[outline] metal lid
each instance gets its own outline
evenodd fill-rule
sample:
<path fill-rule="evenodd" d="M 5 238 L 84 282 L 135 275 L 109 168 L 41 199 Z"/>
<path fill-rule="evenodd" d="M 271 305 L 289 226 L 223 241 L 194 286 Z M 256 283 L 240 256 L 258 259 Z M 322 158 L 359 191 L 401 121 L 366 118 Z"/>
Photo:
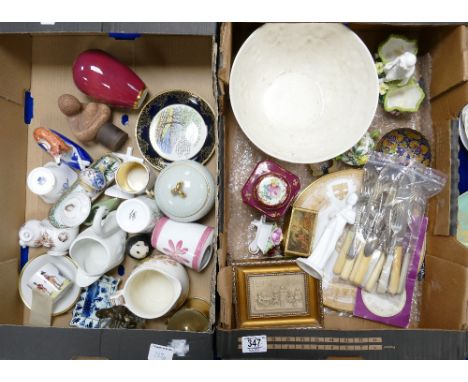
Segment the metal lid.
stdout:
<path fill-rule="evenodd" d="M 158 205 L 162 212 L 171 218 L 181 221 L 197 220 L 207 213 L 211 208 L 214 202 L 214 189 L 215 189 L 213 177 L 205 167 L 197 162 L 189 160 L 173 162 L 161 172 L 156 181 L 155 188 L 155 198 Z"/>

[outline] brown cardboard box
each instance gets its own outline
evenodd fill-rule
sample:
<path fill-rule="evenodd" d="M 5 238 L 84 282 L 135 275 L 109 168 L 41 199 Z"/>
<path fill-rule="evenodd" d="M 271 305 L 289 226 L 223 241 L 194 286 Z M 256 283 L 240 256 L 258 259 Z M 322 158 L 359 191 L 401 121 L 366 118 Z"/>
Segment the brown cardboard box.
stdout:
<path fill-rule="evenodd" d="M 420 329 L 400 330 L 362 319 L 326 315 L 324 329 L 269 329 L 241 330 L 235 329 L 232 295 L 231 271 L 227 246 L 223 246 L 219 257 L 218 290 L 220 297 L 220 315 L 217 336 L 217 351 L 221 358 L 255 358 L 253 354 L 242 354 L 240 344 L 241 336 L 266 334 L 268 338 L 268 352 L 256 355 L 262 358 L 325 358 L 331 356 L 359 356 L 365 358 L 465 358 L 467 353 L 466 343 L 468 320 L 468 250 L 449 235 L 450 199 L 450 178 L 443 191 L 431 201 L 429 211 L 430 225 L 427 244 L 426 276 L 422 301 Z M 362 38 L 372 52 L 376 50 L 378 43 L 391 33 L 403 34 L 419 40 L 420 53 L 430 53 L 432 60 L 431 102 L 434 136 L 434 166 L 450 176 L 450 121 L 468 101 L 467 27 L 459 25 L 439 26 L 350 24 L 351 28 Z M 227 154 L 235 145 L 235 137 L 240 129 L 230 109 L 228 95 L 230 65 L 240 46 L 260 24 L 222 24 L 220 36 L 220 62 L 217 75 L 224 86 L 224 149 Z M 224 243 L 229 241 L 229 234 L 225 227 L 229 217 L 229 188 L 225 187 L 224 208 Z M 226 159 L 224 181 L 227 185 L 231 168 L 236 165 Z"/>
<path fill-rule="evenodd" d="M 147 33 L 130 40 L 120 34 L 117 39 L 105 33 L 54 33 L 29 34 L 19 33 L 0 34 L 0 62 L 3 68 L 0 74 L 0 127 L 2 147 L 0 158 L 2 216 L 0 220 L 0 277 L 0 358 L 63 358 L 97 356 L 112 358 L 146 358 L 151 343 L 167 346 L 173 339 L 186 340 L 189 349 L 184 358 L 213 358 L 213 331 L 202 333 L 171 332 L 165 330 L 165 318 L 147 321 L 146 329 L 129 332 L 122 330 L 84 330 L 69 327 L 72 310 L 63 315 L 52 318 L 52 328 L 27 328 L 29 310 L 23 306 L 18 293 L 19 257 L 18 230 L 25 220 L 46 218 L 50 206 L 28 190 L 25 181 L 30 170 L 53 159 L 38 147 L 31 136 L 34 128 L 41 126 L 57 130 L 76 141 L 68 127 L 64 116 L 57 107 L 57 98 L 64 93 L 74 94 L 83 102 L 88 98 L 76 88 L 72 79 L 71 67 L 76 56 L 83 50 L 97 48 L 106 51 L 131 67 L 145 81 L 150 93 L 146 101 L 158 94 L 173 89 L 189 90 L 203 97 L 217 112 L 217 88 L 215 78 L 217 47 L 214 34 L 207 33 L 216 29 L 214 24 L 204 23 L 206 33 L 198 36 L 187 33 L 173 34 L 184 30 L 183 24 L 165 25 L 166 35 Z M 212 260 L 207 269 L 200 273 L 188 270 L 190 281 L 190 296 L 200 297 L 211 302 L 211 323 L 215 323 L 215 296 L 216 260 Z M 113 110 L 113 123 L 129 133 L 130 139 L 122 150 L 129 145 L 134 146 L 134 154 L 140 155 L 135 142 L 135 127 L 139 111 Z M 29 90 L 34 101 L 33 120 L 26 126 L 23 118 L 25 90 Z M 217 228 L 218 202 L 216 207 L 200 222 Z M 107 152 L 102 145 L 94 144 L 85 147 L 94 159 Z M 120 287 L 138 262 L 127 257 L 124 262 L 125 272 Z M 218 153 L 216 152 L 206 165 L 216 178 L 218 171 Z M 121 23 L 116 30 L 112 23 L 99 28 L 112 32 L 129 31 L 132 27 Z M 46 252 L 42 249 L 29 249 L 29 259 Z M 129 116 L 128 126 L 124 127 L 121 122 L 123 113 Z M 45 337 L 50 338 L 54 345 L 38 339 Z M 144 26 L 140 26 L 138 32 L 145 32 Z M 111 274 L 118 277 L 116 270 Z M 190 31 L 190 23 L 185 26 Z"/>

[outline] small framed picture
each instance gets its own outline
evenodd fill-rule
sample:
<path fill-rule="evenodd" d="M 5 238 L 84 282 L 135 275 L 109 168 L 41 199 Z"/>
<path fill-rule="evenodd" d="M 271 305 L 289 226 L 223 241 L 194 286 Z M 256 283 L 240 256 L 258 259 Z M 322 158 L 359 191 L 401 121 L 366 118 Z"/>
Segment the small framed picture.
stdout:
<path fill-rule="evenodd" d="M 282 327 L 286 326 L 295 327 L 303 326 L 312 327 L 321 327 L 323 320 L 323 308 L 320 282 L 310 276 L 299 268 L 293 260 L 281 261 L 238 262 L 233 264 L 237 319 L 237 327 L 242 328 L 267 327 Z"/>
<path fill-rule="evenodd" d="M 287 230 L 284 248 L 285 256 L 297 256 L 308 257 L 311 252 L 311 248 L 313 241 L 318 211 L 295 207 L 292 210 L 291 215 L 287 224 Z"/>

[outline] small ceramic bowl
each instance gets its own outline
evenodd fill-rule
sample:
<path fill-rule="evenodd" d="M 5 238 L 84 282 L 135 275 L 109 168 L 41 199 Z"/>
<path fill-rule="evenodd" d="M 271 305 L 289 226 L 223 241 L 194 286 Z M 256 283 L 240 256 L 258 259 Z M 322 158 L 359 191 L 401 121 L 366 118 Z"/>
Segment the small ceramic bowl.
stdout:
<path fill-rule="evenodd" d="M 402 128 L 393 130 L 383 136 L 378 143 L 376 148 L 377 150 L 386 154 L 391 154 L 408 160 L 412 159 L 416 160 L 426 166 L 430 166 L 432 157 L 430 145 L 426 137 L 418 131 L 407 128 Z"/>

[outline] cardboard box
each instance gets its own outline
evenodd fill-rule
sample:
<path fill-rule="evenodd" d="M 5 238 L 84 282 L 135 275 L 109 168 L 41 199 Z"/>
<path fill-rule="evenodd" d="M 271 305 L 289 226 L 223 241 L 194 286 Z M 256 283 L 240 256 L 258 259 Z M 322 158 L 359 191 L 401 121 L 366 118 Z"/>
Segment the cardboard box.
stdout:
<path fill-rule="evenodd" d="M 0 74 L 0 125 L 2 148 L 0 152 L 0 173 L 3 179 L 0 194 L 2 209 L 0 228 L 0 358 L 15 359 L 66 359 L 84 357 L 104 357 L 112 359 L 146 359 L 151 343 L 168 346 L 175 340 L 185 341 L 185 352 L 176 353 L 175 358 L 196 359 L 214 357 L 214 332 L 198 333 L 165 331 L 165 318 L 148 321 L 145 330 L 78 329 L 69 327 L 71 312 L 53 318 L 51 328 L 27 327 L 29 310 L 23 306 L 18 293 L 19 258 L 18 229 L 27 219 L 44 219 L 50 207 L 26 188 L 26 176 L 30 170 L 52 160 L 50 156 L 38 147 L 32 138 L 34 128 L 41 126 L 57 130 L 73 139 L 65 118 L 57 107 L 57 98 L 64 93 L 74 94 L 83 102 L 89 99 L 74 86 L 71 73 L 72 62 L 81 51 L 91 48 L 97 48 L 108 52 L 131 67 L 145 81 L 150 93 L 146 101 L 158 94 L 171 89 L 187 89 L 201 96 L 217 111 L 217 87 L 216 76 L 217 46 L 215 37 L 216 23 L 141 24 L 134 30 L 135 25 L 107 23 L 41 25 L 40 24 L 0 24 L 0 62 L 3 68 Z M 211 321 L 213 327 L 215 320 L 215 300 L 216 258 L 203 273 L 188 270 L 190 281 L 190 296 L 201 297 L 211 302 Z M 128 131 L 135 153 L 139 153 L 135 143 L 135 126 L 139 111 L 113 110 L 113 123 Z M 33 101 L 29 113 L 33 116 L 29 124 L 25 126 L 25 91 L 29 91 Z M 201 222 L 217 228 L 218 202 L 215 207 Z M 98 144 L 85 147 L 95 159 L 106 153 L 106 149 Z M 219 170 L 217 151 L 206 165 L 216 178 Z M 123 264 L 125 271 L 123 279 L 127 277 L 137 262 L 128 257 Z M 45 253 L 45 249 L 30 249 L 29 258 Z M 128 114 L 129 122 L 125 128 L 121 123 L 123 114 Z"/>
<path fill-rule="evenodd" d="M 468 315 L 468 250 L 449 234 L 450 218 L 450 179 L 441 193 L 431 200 L 428 211 L 430 222 L 427 241 L 426 264 L 426 276 L 423 289 L 420 328 L 400 330 L 362 319 L 336 316 L 325 316 L 325 329 L 263 329 L 241 330 L 235 329 L 232 296 L 232 275 L 227 248 L 230 232 L 225 228 L 229 218 L 230 188 L 224 186 L 224 232 L 219 259 L 218 290 L 220 297 L 220 312 L 217 336 L 217 353 L 222 358 L 308 358 L 355 357 L 372 359 L 401 358 L 464 358 L 468 356 L 467 341 Z M 467 39 L 467 27 L 460 25 L 391 25 L 349 24 L 350 28 L 360 36 L 372 52 L 376 51 L 379 42 L 383 40 L 391 33 L 402 34 L 419 40 L 419 53 L 430 53 L 432 60 L 431 102 L 434 138 L 433 154 L 435 158 L 433 166 L 450 176 L 450 120 L 456 118 L 462 106 L 468 103 L 468 85 L 466 74 L 468 70 Z M 220 31 L 220 47 L 218 77 L 224 87 L 223 96 L 223 106 L 225 175 L 224 184 L 228 184 L 230 173 L 235 163 L 230 163 L 228 153 L 236 145 L 235 138 L 240 129 L 230 108 L 228 99 L 229 73 L 233 58 L 244 41 L 260 24 L 243 24 L 222 24 Z M 240 345 L 241 337 L 251 335 L 267 335 L 268 352 L 255 354 L 244 354 Z"/>

